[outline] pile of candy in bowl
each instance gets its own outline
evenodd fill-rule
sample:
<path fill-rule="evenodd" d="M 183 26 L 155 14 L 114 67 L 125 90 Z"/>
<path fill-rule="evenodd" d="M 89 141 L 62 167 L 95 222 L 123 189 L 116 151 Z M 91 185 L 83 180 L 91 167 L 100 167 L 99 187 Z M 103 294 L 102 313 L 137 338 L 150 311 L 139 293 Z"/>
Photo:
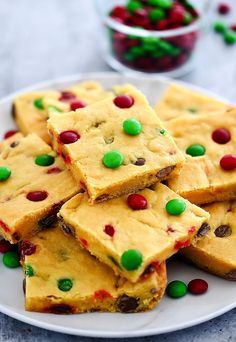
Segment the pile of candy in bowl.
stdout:
<path fill-rule="evenodd" d="M 165 72 L 173 70 L 181 66 L 187 62 L 192 54 L 198 37 L 199 29 L 198 21 L 200 16 L 198 12 L 192 4 L 185 0 L 130 0 L 124 5 L 116 5 L 109 13 L 109 17 L 122 24 L 120 30 L 112 28 L 110 31 L 111 46 L 113 55 L 117 60 L 127 67 L 144 72 Z M 128 34 L 129 28 L 136 29 L 136 34 Z M 123 25 L 126 25 L 126 31 L 122 30 Z"/>

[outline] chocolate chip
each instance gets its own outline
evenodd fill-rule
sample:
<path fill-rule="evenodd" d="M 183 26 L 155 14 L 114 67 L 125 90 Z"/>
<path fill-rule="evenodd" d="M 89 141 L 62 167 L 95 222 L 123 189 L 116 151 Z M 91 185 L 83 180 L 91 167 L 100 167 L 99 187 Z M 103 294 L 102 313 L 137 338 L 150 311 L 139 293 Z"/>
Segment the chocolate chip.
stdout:
<path fill-rule="evenodd" d="M 223 237 L 227 237 L 231 235 L 232 233 L 232 228 L 231 230 L 230 226 L 226 225 L 221 225 L 217 228 L 216 228 L 214 232 L 216 236 L 221 238 Z"/>
<path fill-rule="evenodd" d="M 70 235 L 74 237 L 75 237 L 75 231 L 73 227 L 71 225 L 67 224 L 62 220 L 60 220 L 59 223 L 61 228 L 64 232 L 65 234 Z"/>
<path fill-rule="evenodd" d="M 156 269 L 154 265 L 152 264 L 151 264 L 148 266 L 147 267 L 142 274 L 142 277 L 146 277 L 145 278 L 151 274 L 155 272 Z"/>
<path fill-rule="evenodd" d="M 47 216 L 46 216 L 38 221 L 38 225 L 40 229 L 46 229 L 48 228 L 57 221 L 57 214 L 63 204 L 63 202 L 59 202 L 59 203 L 53 205 Z"/>
<path fill-rule="evenodd" d="M 12 148 L 14 148 L 18 146 L 19 144 L 19 142 L 17 141 L 13 142 L 10 144 L 11 149 Z"/>
<path fill-rule="evenodd" d="M 55 314 L 71 314 L 75 312 L 74 308 L 71 306 L 67 304 L 55 304 L 45 309 L 45 312 L 47 312 Z"/>
<path fill-rule="evenodd" d="M 25 296 L 26 293 L 26 278 L 24 278 L 23 281 L 22 288 L 23 286 L 23 292 Z"/>
<path fill-rule="evenodd" d="M 134 163 L 134 165 L 139 166 L 143 166 L 144 165 L 146 161 L 145 158 L 137 158 L 137 159 Z"/>
<path fill-rule="evenodd" d="M 18 241 L 17 242 L 21 240 L 21 236 L 16 232 L 14 233 L 13 233 L 12 237 L 14 241 Z"/>
<path fill-rule="evenodd" d="M 108 199 L 109 197 L 109 195 L 108 194 L 104 194 L 102 195 L 101 195 L 96 198 L 96 202 L 104 201 Z"/>
<path fill-rule="evenodd" d="M 135 312 L 139 305 L 139 299 L 125 295 L 122 295 L 122 296 L 118 298 L 117 306 L 119 310 L 123 313 L 130 313 Z"/>
<path fill-rule="evenodd" d="M 203 223 L 198 231 L 196 235 L 198 237 L 202 237 L 206 235 L 207 233 L 211 228 L 209 224 L 207 223 Z"/>
<path fill-rule="evenodd" d="M 176 166 L 174 165 L 170 166 L 169 166 L 160 170 L 156 175 L 157 178 L 161 179 L 166 177 L 169 176 L 170 173 L 174 170 Z"/>
<path fill-rule="evenodd" d="M 13 119 L 17 118 L 16 117 L 16 111 L 15 104 L 12 105 L 11 114 Z"/>
<path fill-rule="evenodd" d="M 234 270 L 226 274 L 226 279 L 234 281 L 236 281 L 236 270 Z"/>

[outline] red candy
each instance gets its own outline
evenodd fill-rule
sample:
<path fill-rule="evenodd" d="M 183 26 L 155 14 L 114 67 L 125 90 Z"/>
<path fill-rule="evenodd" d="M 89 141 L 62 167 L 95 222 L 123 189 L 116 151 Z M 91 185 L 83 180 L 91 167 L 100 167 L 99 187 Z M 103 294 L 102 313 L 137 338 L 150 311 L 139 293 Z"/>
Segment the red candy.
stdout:
<path fill-rule="evenodd" d="M 72 111 L 76 111 L 74 110 L 78 109 L 86 107 L 86 103 L 80 100 L 74 100 L 76 101 L 72 101 L 70 104 L 70 108 Z"/>
<path fill-rule="evenodd" d="M 231 30 L 236 31 L 236 24 L 233 24 L 230 26 Z"/>
<path fill-rule="evenodd" d="M 4 135 L 4 139 L 10 138 L 12 136 L 18 132 L 18 130 L 11 130 L 7 131 Z"/>
<path fill-rule="evenodd" d="M 5 240 L 0 240 L 0 253 L 6 253 L 6 252 L 14 250 L 16 246 L 11 244 L 9 244 L 11 243 Z"/>
<path fill-rule="evenodd" d="M 182 24 L 184 20 L 185 13 L 185 9 L 182 5 L 178 4 L 174 4 L 170 12 L 170 18 L 169 18 L 171 23 L 176 24 Z"/>
<path fill-rule="evenodd" d="M 79 238 L 81 244 L 85 249 L 88 248 L 88 241 L 87 240 L 83 238 Z"/>
<path fill-rule="evenodd" d="M 226 3 L 222 3 L 218 5 L 218 12 L 221 14 L 226 14 L 230 12 L 230 6 Z"/>
<path fill-rule="evenodd" d="M 128 196 L 127 201 L 128 206 L 134 210 L 142 210 L 147 208 L 147 201 L 145 197 L 139 194 L 132 194 Z"/>
<path fill-rule="evenodd" d="M 190 240 L 185 240 L 187 241 L 177 241 L 174 246 L 175 251 L 176 250 L 180 250 L 178 249 L 184 248 L 189 246 L 191 242 Z"/>
<path fill-rule="evenodd" d="M 34 192 L 29 192 L 26 197 L 29 200 L 35 202 L 43 201 L 44 200 L 48 197 L 48 193 L 45 191 L 32 191 Z"/>
<path fill-rule="evenodd" d="M 232 170 L 234 170 L 236 167 L 236 154 L 230 154 L 223 156 L 220 161 L 220 165 L 222 169 L 227 171 Z"/>
<path fill-rule="evenodd" d="M 6 223 L 1 220 L 0 221 L 0 226 L 6 233 L 10 232 L 10 228 L 9 227 Z"/>
<path fill-rule="evenodd" d="M 214 130 L 212 134 L 212 138 L 216 143 L 221 144 L 225 144 L 230 141 L 231 137 L 231 135 L 229 131 L 227 129 L 223 128 L 219 128 L 215 130 Z"/>
<path fill-rule="evenodd" d="M 73 131 L 65 131 L 61 133 L 60 132 L 59 138 L 59 142 L 63 143 L 64 144 L 68 144 L 75 143 L 79 138 L 80 140 L 80 136 L 77 132 Z"/>
<path fill-rule="evenodd" d="M 193 294 L 198 295 L 205 293 L 208 289 L 208 284 L 205 280 L 201 279 L 194 279 L 190 281 L 188 285 L 188 291 Z"/>
<path fill-rule="evenodd" d="M 103 300 L 107 298 L 112 298 L 112 295 L 107 291 L 103 289 L 99 290 L 94 293 L 94 299 L 97 300 L 97 299 L 99 300 Z"/>
<path fill-rule="evenodd" d="M 125 8 L 126 7 L 120 6 L 116 6 L 113 10 L 111 14 L 111 17 L 115 19 L 119 19 L 122 22 L 126 21 L 129 18 L 129 14 Z"/>
<path fill-rule="evenodd" d="M 70 101 L 76 99 L 76 96 L 71 92 L 67 91 L 63 91 L 62 90 L 61 95 L 59 99 L 59 101 L 63 101 L 65 102 Z"/>
<path fill-rule="evenodd" d="M 134 104 L 134 100 L 131 96 L 127 95 L 121 95 L 116 97 L 115 97 L 113 101 L 116 106 L 123 109 L 124 108 L 129 108 Z"/>
<path fill-rule="evenodd" d="M 115 230 L 113 226 L 111 225 L 105 225 L 104 232 L 108 235 L 112 237 L 114 236 L 115 232 Z"/>
<path fill-rule="evenodd" d="M 49 169 L 48 169 L 46 173 L 49 174 L 57 174 L 63 171 L 58 167 L 53 167 Z"/>
<path fill-rule="evenodd" d="M 27 240 L 26 240 L 22 242 L 20 246 L 21 257 L 24 259 L 25 255 L 31 255 L 35 253 L 36 251 L 36 245 Z"/>

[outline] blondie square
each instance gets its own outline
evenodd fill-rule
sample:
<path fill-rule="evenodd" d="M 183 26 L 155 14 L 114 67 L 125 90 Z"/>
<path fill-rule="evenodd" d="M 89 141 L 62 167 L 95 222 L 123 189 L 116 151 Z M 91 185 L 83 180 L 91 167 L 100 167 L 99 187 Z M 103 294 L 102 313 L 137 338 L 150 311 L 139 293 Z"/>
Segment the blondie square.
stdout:
<path fill-rule="evenodd" d="M 179 175 L 174 179 L 168 180 L 168 186 L 174 191 L 196 204 L 203 204 L 218 201 L 230 200 L 236 198 L 236 109 L 232 109 L 217 115 L 215 114 L 201 115 L 197 117 L 183 116 L 169 121 L 165 123 L 166 128 L 173 137 L 181 151 L 186 154 L 186 162 Z"/>
<path fill-rule="evenodd" d="M 190 247 L 182 250 L 183 255 L 199 267 L 207 271 L 227 279 L 236 281 L 236 205 L 236 201 L 227 201 L 225 202 L 219 202 L 204 206 L 204 209 L 210 213 L 210 219 L 208 223 L 203 225 L 201 229 L 199 230 Z"/>
<path fill-rule="evenodd" d="M 17 125 L 23 134 L 35 133 L 41 137 L 46 143 L 50 144 L 50 138 L 47 129 L 46 122 L 51 112 L 58 113 L 66 112 L 80 108 L 102 99 L 107 96 L 111 96 L 112 92 L 108 92 L 104 90 L 100 83 L 93 81 L 88 81 L 83 83 L 75 85 L 62 92 L 52 90 L 36 91 L 21 95 L 15 99 L 13 107 L 13 115 L 15 118 Z"/>
<path fill-rule="evenodd" d="M 93 104 L 88 107 L 62 115 L 52 115 L 48 121 L 48 126 L 52 139 L 54 149 L 64 158 L 68 167 L 72 172 L 76 181 L 84 186 L 88 193 L 92 203 L 101 201 L 139 190 L 178 174 L 184 162 L 184 158 L 171 137 L 162 126 L 160 121 L 142 93 L 130 86 L 125 86 L 126 93 L 113 98 L 108 98 Z"/>
<path fill-rule="evenodd" d="M 217 100 L 208 96 L 189 89 L 177 84 L 171 84 L 167 89 L 164 94 L 162 98 L 158 101 L 155 107 L 155 111 L 160 118 L 165 121 L 173 119 L 184 115 L 188 115 L 195 116 L 201 114 L 206 114 L 215 113 L 217 115 L 223 111 L 227 110 L 229 107 L 229 105 L 219 100 Z"/>
<path fill-rule="evenodd" d="M 86 251 L 80 247 L 77 241 L 72 236 L 66 236 L 58 227 L 54 227 L 48 230 L 40 232 L 29 240 L 22 242 L 22 251 L 24 267 L 26 275 L 25 286 L 25 302 L 26 310 L 59 314 L 70 314 L 94 311 L 131 313 L 132 312 L 146 311 L 152 309 L 159 301 L 162 297 L 166 286 L 166 272 L 165 263 L 163 263 L 157 268 L 150 269 L 150 273 L 145 275 L 138 283 L 133 284 L 125 279 L 115 275 L 111 269 L 98 261 Z M 33 251 L 31 255 L 24 255 L 24 248 Z"/>
<path fill-rule="evenodd" d="M 155 186 L 154 189 L 146 189 L 138 193 L 124 196 L 94 205 L 88 205 L 88 197 L 86 193 L 80 194 L 74 197 L 63 205 L 59 213 L 61 227 L 65 232 L 73 235 L 79 241 L 81 245 L 102 262 L 110 266 L 116 273 L 121 275 L 135 283 L 152 265 L 158 265 L 175 253 L 181 248 L 188 246 L 191 242 L 194 235 L 205 221 L 209 218 L 209 214 L 202 209 L 181 198 L 164 185 L 160 183 Z"/>
<path fill-rule="evenodd" d="M 80 188 L 75 182 L 69 171 L 65 168 L 62 160 L 51 149 L 47 144 L 34 134 L 23 137 L 19 134 L 16 135 L 6 140 L 0 147 L 0 234 L 12 243 L 15 243 L 24 238 L 27 234 L 49 226 L 52 222 L 56 220 L 56 215 L 60 207 L 63 203 L 74 195 L 79 192 Z"/>

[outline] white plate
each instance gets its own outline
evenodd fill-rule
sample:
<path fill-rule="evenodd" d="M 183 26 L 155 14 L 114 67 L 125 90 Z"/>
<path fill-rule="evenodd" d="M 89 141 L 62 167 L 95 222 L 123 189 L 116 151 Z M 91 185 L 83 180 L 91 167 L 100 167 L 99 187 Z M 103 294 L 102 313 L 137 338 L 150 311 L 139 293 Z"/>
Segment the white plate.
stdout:
<path fill-rule="evenodd" d="M 148 313 L 126 314 L 95 313 L 65 316 L 25 312 L 24 307 L 24 298 L 22 288 L 22 284 L 23 276 L 21 270 L 13 270 L 5 268 L 1 263 L 0 268 L 1 279 L 0 284 L 0 311 L 14 318 L 39 327 L 55 331 L 82 336 L 101 337 L 135 337 L 165 333 L 181 329 L 195 325 L 208 320 L 222 314 L 236 306 L 236 288 L 235 283 L 224 280 L 205 273 L 193 267 L 177 261 L 171 261 L 168 266 L 168 280 L 180 279 L 187 282 L 194 278 L 203 278 L 209 283 L 209 289 L 207 293 L 198 297 L 188 294 L 184 298 L 176 300 L 164 297 L 159 306 L 154 310 Z M 35 89 L 55 88 L 62 89 L 67 87 L 73 83 L 88 79 L 94 79 L 100 81 L 106 88 L 110 88 L 115 84 L 126 82 L 131 82 L 140 88 L 148 97 L 153 105 L 171 81 L 163 78 L 152 79 L 130 76 L 124 76 L 114 73 L 101 73 L 95 74 L 79 75 L 48 82 L 32 87 L 23 90 L 23 92 Z M 14 94 L 0 101 L 0 136 L 9 129 L 14 128 L 14 124 L 10 115 L 10 111 L 13 98 L 18 94 Z M 204 90 L 185 84 L 187 86 L 192 89 L 196 89 L 209 93 Z"/>

